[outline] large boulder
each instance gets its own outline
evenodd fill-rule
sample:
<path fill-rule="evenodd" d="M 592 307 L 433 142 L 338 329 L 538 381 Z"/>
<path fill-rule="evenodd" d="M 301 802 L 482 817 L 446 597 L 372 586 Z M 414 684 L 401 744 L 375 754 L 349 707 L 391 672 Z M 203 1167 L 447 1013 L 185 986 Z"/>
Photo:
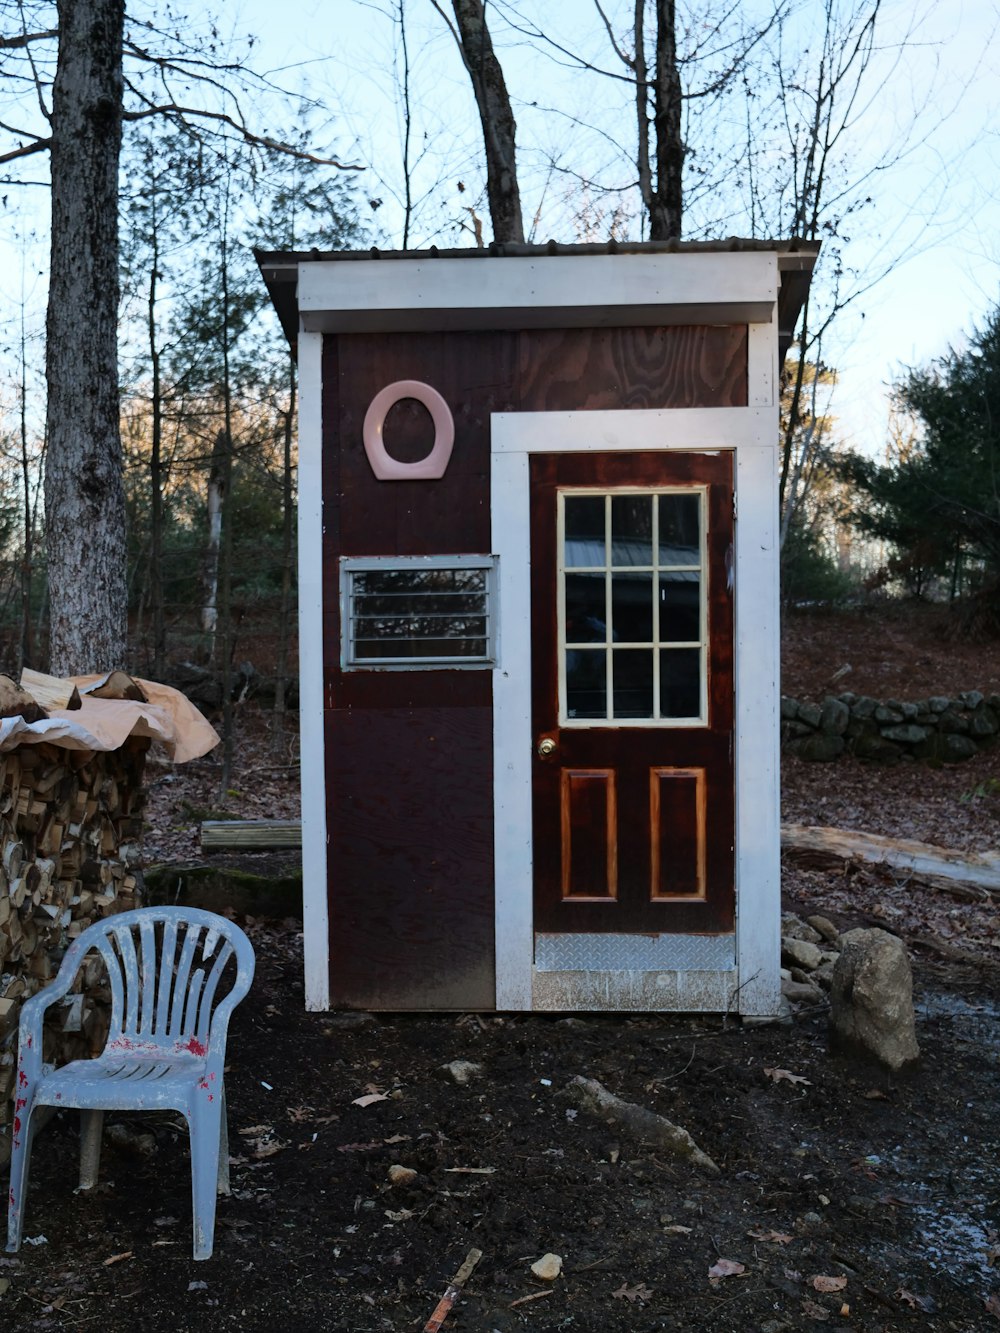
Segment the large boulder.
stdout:
<path fill-rule="evenodd" d="M 919 1059 L 912 998 L 912 973 L 905 947 L 900 939 L 878 928 L 857 928 L 842 935 L 840 956 L 834 968 L 831 995 L 831 1025 L 834 1044 L 845 1051 L 867 1057 L 895 1072 Z"/>

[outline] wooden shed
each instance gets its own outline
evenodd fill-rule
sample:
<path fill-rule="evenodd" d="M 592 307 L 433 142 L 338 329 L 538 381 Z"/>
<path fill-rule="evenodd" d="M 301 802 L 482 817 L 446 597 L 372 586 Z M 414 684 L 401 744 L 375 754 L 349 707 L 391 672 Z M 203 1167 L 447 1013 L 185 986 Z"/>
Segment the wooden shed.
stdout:
<path fill-rule="evenodd" d="M 777 505 L 779 372 L 819 249 L 815 243 L 736 241 L 715 244 L 503 247 L 468 252 L 258 253 L 260 268 L 298 359 L 301 724 L 307 1006 L 401 1010 L 677 1010 L 774 1014 L 779 1000 L 779 654 Z"/>

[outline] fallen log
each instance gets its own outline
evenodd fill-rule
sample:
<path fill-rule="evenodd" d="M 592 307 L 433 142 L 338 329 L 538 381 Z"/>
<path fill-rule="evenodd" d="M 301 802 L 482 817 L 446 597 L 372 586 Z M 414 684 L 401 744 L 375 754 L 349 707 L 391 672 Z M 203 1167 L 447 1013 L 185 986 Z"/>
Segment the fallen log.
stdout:
<path fill-rule="evenodd" d="M 258 820 L 213 820 L 201 822 L 201 846 L 204 851 L 226 848 L 259 849 L 264 848 L 301 848 L 301 820 L 262 819 Z"/>
<path fill-rule="evenodd" d="M 970 900 L 1000 897 L 1000 856 L 962 852 L 912 840 L 891 838 L 862 832 L 827 827 L 786 824 L 781 827 L 781 849 L 798 864 L 823 868 L 854 860 L 882 866 Z"/>
<path fill-rule="evenodd" d="M 642 1143 L 688 1160 L 716 1177 L 721 1173 L 714 1161 L 700 1149 L 687 1131 L 649 1109 L 620 1099 L 609 1092 L 599 1081 L 576 1075 L 559 1095 L 584 1111 L 609 1124 L 618 1126 Z"/>

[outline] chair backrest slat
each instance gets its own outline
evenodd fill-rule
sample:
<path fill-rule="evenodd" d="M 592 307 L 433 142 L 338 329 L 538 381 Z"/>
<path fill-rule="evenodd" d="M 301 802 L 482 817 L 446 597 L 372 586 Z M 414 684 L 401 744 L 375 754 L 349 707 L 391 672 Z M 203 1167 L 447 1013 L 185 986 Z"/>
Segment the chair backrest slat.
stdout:
<path fill-rule="evenodd" d="M 139 931 L 141 944 L 141 964 L 142 970 L 140 1019 L 139 1032 L 144 1037 L 152 1036 L 156 996 L 157 953 L 155 934 L 155 921 L 145 917 L 140 923 Z"/>
<path fill-rule="evenodd" d="M 100 954 L 104 962 L 112 996 L 112 1006 L 109 1039 L 114 1039 L 122 1034 L 125 1011 L 125 1000 L 120 961 L 106 934 L 96 934 L 94 941 L 94 946 Z"/>
<path fill-rule="evenodd" d="M 177 918 L 170 917 L 164 923 L 161 948 L 155 1026 L 155 1034 L 159 1037 L 166 1037 L 170 1010 L 170 1001 L 174 978 L 174 969 L 177 939 Z"/>
<path fill-rule="evenodd" d="M 187 998 L 185 1009 L 183 1031 L 184 1036 L 196 1036 L 198 1008 L 201 992 L 205 979 L 205 973 L 204 968 L 199 967 L 192 972 L 188 987 Z"/>
<path fill-rule="evenodd" d="M 185 1005 L 198 937 L 202 927 L 189 925 L 183 943 L 174 982 L 174 992 L 168 1036 L 176 1038 L 184 1034 L 186 1030 L 185 1019 Z"/>
<path fill-rule="evenodd" d="M 200 1041 L 206 1041 L 209 1032 L 211 1017 L 215 994 L 220 980 L 228 962 L 235 952 L 230 941 L 225 940 L 208 975 L 201 998 L 194 1029 Z"/>
<path fill-rule="evenodd" d="M 125 991 L 125 1010 L 123 1018 L 123 1032 L 128 1035 L 138 1034 L 139 1014 L 139 969 L 134 940 L 128 925 L 113 924 L 112 932 L 118 947 Z"/>

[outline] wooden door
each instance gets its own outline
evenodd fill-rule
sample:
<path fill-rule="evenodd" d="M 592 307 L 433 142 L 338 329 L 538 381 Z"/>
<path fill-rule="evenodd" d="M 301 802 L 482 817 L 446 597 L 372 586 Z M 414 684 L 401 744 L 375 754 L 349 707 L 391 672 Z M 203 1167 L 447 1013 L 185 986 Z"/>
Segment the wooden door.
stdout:
<path fill-rule="evenodd" d="M 534 927 L 543 933 L 729 933 L 734 927 L 733 631 L 732 599 L 733 477 L 731 453 L 700 454 L 666 452 L 537 454 L 531 457 L 531 494 Z"/>

